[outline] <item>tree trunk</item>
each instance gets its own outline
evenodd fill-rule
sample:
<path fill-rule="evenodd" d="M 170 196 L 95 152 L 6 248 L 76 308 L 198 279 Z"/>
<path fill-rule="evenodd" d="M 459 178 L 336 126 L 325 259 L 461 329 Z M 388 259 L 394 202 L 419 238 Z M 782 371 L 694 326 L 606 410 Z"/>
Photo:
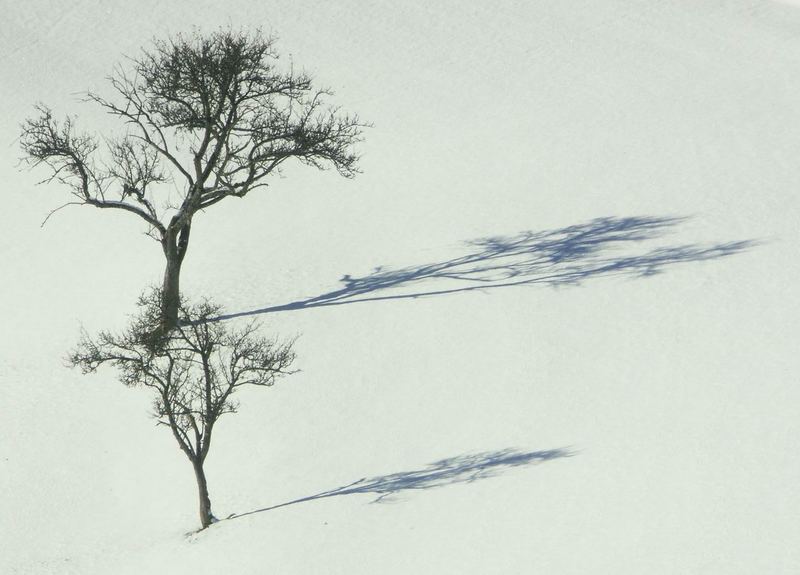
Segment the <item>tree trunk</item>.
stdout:
<path fill-rule="evenodd" d="M 169 228 L 162 241 L 162 245 L 166 260 L 166 266 L 162 288 L 162 320 L 160 328 L 162 335 L 166 334 L 177 326 L 180 306 L 180 273 L 183 260 L 187 251 L 191 224 L 187 223 L 179 228 Z"/>
<path fill-rule="evenodd" d="M 168 333 L 171 330 L 177 325 L 180 305 L 180 274 L 182 263 L 182 258 L 178 257 L 177 253 L 172 250 L 165 250 L 166 260 L 166 267 L 163 280 L 162 291 L 162 323 L 161 328 L 164 334 Z"/>
<path fill-rule="evenodd" d="M 203 468 L 203 463 L 196 461 L 192 461 L 198 486 L 199 502 L 199 511 L 202 528 L 205 529 L 215 521 L 215 519 L 211 511 L 211 503 L 208 493 L 207 482 Z"/>

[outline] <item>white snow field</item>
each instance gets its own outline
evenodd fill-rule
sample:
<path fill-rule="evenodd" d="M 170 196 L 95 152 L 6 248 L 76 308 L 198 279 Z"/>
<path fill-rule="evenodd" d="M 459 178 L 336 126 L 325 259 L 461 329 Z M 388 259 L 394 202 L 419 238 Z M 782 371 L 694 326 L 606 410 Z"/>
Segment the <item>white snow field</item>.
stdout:
<path fill-rule="evenodd" d="M 800 573 L 800 384 L 800 256 L 800 5 L 759 0 L 643 0 L 487 2 L 138 1 L 5 2 L 0 30 L 2 170 L 0 340 L 0 574 L 205 574 L 791 574 Z M 199 524 L 193 472 L 168 431 L 153 424 L 147 390 L 123 388 L 110 369 L 88 377 L 63 365 L 83 326 L 90 332 L 123 326 L 139 293 L 162 276 L 162 253 L 135 218 L 78 206 L 62 210 L 41 229 L 39 223 L 68 197 L 59 185 L 34 185 L 47 174 L 17 169 L 19 125 L 38 100 L 94 129 L 107 130 L 111 121 L 78 101 L 81 90 L 101 89 L 114 64 L 158 35 L 227 25 L 260 27 L 279 36 L 278 50 L 338 93 L 333 101 L 375 123 L 361 146 L 363 174 L 353 180 L 295 165 L 243 201 L 225 201 L 197 217 L 182 280 L 186 295 L 215 297 L 237 321 L 261 319 L 266 333 L 297 339 L 298 372 L 270 389 L 243 393 L 240 414 L 221 419 L 206 467 L 216 516 L 243 515 L 187 537 Z"/>

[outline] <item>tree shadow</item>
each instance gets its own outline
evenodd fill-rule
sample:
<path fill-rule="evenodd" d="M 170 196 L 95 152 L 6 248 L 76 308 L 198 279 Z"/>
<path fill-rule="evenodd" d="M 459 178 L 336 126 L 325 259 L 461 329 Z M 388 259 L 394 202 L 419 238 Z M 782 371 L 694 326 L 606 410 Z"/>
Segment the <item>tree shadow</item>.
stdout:
<path fill-rule="evenodd" d="M 502 450 L 463 455 L 445 459 L 432 463 L 422 469 L 395 473 L 371 478 L 364 478 L 344 486 L 268 507 L 228 516 L 225 520 L 229 520 L 305 502 L 337 496 L 357 494 L 374 494 L 378 496 L 371 503 L 382 503 L 390 501 L 392 497 L 402 492 L 416 490 L 424 490 L 461 483 L 470 483 L 495 476 L 511 468 L 530 465 L 574 455 L 571 451 L 564 449 L 524 452 L 514 449 Z"/>
<path fill-rule="evenodd" d="M 340 279 L 341 288 L 305 299 L 274 306 L 222 315 L 214 320 L 222 320 L 251 315 L 364 302 L 425 297 L 505 287 L 532 285 L 560 286 L 579 285 L 586 279 L 613 276 L 645 277 L 663 272 L 665 268 L 678 264 L 712 260 L 739 253 L 757 244 L 752 239 L 711 244 L 687 244 L 653 248 L 634 254 L 624 249 L 645 241 L 660 237 L 688 219 L 684 217 L 645 217 L 606 217 L 563 228 L 538 232 L 526 231 L 515 235 L 482 238 L 466 242 L 469 252 L 457 258 L 397 269 L 375 268 L 371 274 L 360 277 L 345 275 Z"/>

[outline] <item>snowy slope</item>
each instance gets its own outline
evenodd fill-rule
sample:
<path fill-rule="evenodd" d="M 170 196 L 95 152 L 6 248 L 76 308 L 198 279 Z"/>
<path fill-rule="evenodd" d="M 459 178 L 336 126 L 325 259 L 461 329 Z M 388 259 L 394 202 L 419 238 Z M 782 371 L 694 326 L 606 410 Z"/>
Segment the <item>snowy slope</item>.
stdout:
<path fill-rule="evenodd" d="M 800 172 L 800 8 L 787 2 L 643 0 L 471 3 L 248 2 L 105 3 L 82 0 L 67 7 L 43 1 L 9 6 L 1 36 L 4 210 L 0 211 L 2 281 L 0 351 L 0 573 L 190 573 L 639 573 L 788 574 L 800 571 L 798 416 L 798 231 Z M 240 321 L 259 317 L 270 332 L 298 338 L 298 375 L 244 396 L 240 415 L 221 421 L 207 468 L 216 515 L 245 514 L 187 539 L 184 534 L 198 526 L 192 471 L 166 430 L 154 427 L 146 392 L 122 388 L 109 372 L 87 378 L 62 366 L 82 324 L 90 331 L 122 325 L 138 293 L 162 273 L 159 250 L 132 218 L 76 208 L 61 212 L 40 229 L 42 218 L 66 199 L 64 189 L 33 186 L 44 175 L 16 170 L 18 125 L 38 100 L 102 128 L 108 124 L 69 95 L 101 83 L 121 53 L 133 53 L 152 36 L 196 26 L 255 24 L 279 33 L 281 50 L 337 91 L 337 102 L 374 122 L 362 148 L 364 173 L 353 181 L 294 167 L 262 194 L 218 205 L 198 219 L 182 278 L 188 294 L 214 296 Z"/>

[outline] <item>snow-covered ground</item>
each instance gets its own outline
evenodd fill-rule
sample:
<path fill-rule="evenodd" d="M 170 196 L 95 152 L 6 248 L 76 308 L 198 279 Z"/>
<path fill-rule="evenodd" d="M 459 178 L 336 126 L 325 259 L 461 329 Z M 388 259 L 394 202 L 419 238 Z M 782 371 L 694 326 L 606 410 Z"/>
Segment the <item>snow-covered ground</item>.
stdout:
<path fill-rule="evenodd" d="M 786 2 L 731 0 L 642 0 L 422 3 L 277 1 L 139 3 L 80 1 L 71 3 L 29 2 L 6 6 L 0 40 L 3 209 L 0 213 L 0 322 L 0 572 L 24 574 L 274 573 L 291 574 L 489 573 L 607 574 L 788 574 L 800 572 L 799 333 L 800 317 L 800 7 Z M 62 366 L 83 325 L 90 332 L 123 325 L 139 292 L 162 274 L 161 253 L 133 218 L 80 207 L 60 212 L 40 230 L 41 220 L 67 198 L 59 186 L 33 186 L 44 175 L 16 170 L 18 125 L 38 100 L 102 129 L 109 124 L 73 96 L 86 88 L 100 89 L 114 62 L 168 31 L 227 25 L 259 25 L 280 35 L 280 50 L 338 92 L 336 102 L 374 122 L 362 147 L 364 173 L 353 181 L 296 167 L 247 200 L 224 202 L 198 217 L 182 278 L 187 294 L 213 296 L 241 321 L 258 317 L 268 332 L 297 339 L 299 372 L 270 389 L 244 394 L 240 415 L 221 420 L 207 467 L 215 514 L 247 514 L 186 538 L 198 526 L 194 474 L 168 433 L 148 417 L 149 395 L 117 384 L 111 371 L 87 378 Z"/>

